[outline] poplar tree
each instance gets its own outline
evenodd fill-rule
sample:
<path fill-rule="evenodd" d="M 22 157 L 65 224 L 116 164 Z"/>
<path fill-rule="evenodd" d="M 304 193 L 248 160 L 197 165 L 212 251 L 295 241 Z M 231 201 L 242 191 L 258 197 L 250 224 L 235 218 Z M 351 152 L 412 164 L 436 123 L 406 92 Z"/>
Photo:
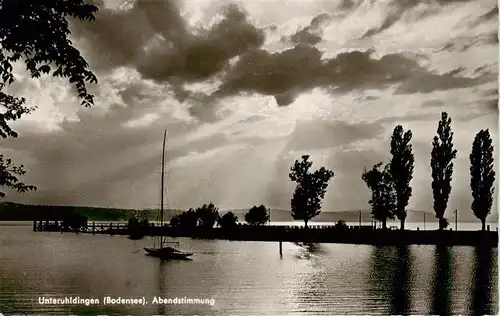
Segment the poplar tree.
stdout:
<path fill-rule="evenodd" d="M 457 152 L 453 147 L 453 133 L 451 130 L 451 119 L 446 112 L 441 112 L 441 119 L 438 124 L 437 135 L 433 139 L 430 165 L 432 170 L 432 189 L 434 202 L 433 206 L 436 218 L 439 220 L 439 230 L 443 230 L 445 227 L 444 215 L 446 210 L 451 190 L 451 185 L 453 170 L 453 161 L 456 157 Z"/>

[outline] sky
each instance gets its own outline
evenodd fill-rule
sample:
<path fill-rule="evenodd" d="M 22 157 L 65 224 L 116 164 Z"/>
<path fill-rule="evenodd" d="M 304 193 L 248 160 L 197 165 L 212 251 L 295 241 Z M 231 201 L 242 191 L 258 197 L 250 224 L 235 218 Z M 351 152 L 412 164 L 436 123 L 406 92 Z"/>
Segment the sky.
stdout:
<path fill-rule="evenodd" d="M 322 206 L 324 211 L 367 209 L 370 193 L 360 176 L 364 169 L 389 160 L 390 135 L 397 124 L 413 133 L 412 144 L 415 156 L 413 192 L 408 208 L 432 212 L 430 161 L 431 144 L 442 110 L 451 116 L 457 153 L 447 217 L 453 218 L 453 210 L 458 208 L 459 218 L 472 220 L 469 164 L 469 155 L 475 133 L 488 128 L 496 145 L 498 138 L 498 16 L 496 0 L 433 0 L 225 1 L 107 0 L 94 2 L 100 9 L 94 22 L 71 21 L 72 39 L 97 75 L 99 83 L 89 87 L 96 97 L 94 108 L 82 108 L 74 90 L 67 81 L 49 77 L 31 80 L 21 64 L 16 67 L 17 80 L 7 91 L 27 98 L 28 103 L 37 105 L 38 109 L 13 124 L 20 137 L 1 141 L 2 151 L 28 170 L 23 180 L 38 187 L 37 191 L 23 195 L 9 194 L 7 199 L 24 203 L 136 208 L 158 207 L 160 192 L 161 155 L 163 130 L 167 128 L 167 207 L 183 209 L 213 202 L 222 209 L 245 208 L 262 204 L 274 208 L 289 209 L 294 187 L 288 177 L 290 166 L 304 154 L 310 154 L 314 169 L 324 166 L 335 172 Z"/>

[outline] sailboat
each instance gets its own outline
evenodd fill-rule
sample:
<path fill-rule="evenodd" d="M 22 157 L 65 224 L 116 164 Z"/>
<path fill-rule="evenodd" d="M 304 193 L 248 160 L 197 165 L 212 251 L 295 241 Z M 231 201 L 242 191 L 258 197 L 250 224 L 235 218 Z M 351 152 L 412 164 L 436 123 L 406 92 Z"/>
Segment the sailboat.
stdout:
<path fill-rule="evenodd" d="M 171 260 L 180 259 L 189 260 L 188 256 L 189 257 L 193 255 L 192 253 L 185 252 L 169 246 L 164 246 L 167 244 L 180 244 L 177 242 L 167 242 L 165 237 L 161 235 L 162 236 L 155 236 L 154 239 L 153 247 L 145 247 L 144 249 L 147 255 L 159 258 L 163 260 Z M 161 185 L 160 217 L 160 226 L 163 227 L 164 213 L 164 193 L 165 171 L 165 155 L 166 133 L 166 129 L 164 132 L 162 158 Z"/>

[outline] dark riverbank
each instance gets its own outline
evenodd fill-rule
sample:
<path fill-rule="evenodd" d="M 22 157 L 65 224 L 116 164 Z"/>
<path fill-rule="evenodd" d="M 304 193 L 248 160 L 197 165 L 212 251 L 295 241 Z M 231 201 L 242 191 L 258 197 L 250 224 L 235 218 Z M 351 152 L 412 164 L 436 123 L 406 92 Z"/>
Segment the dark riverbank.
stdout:
<path fill-rule="evenodd" d="M 301 227 L 279 226 L 256 226 L 240 225 L 231 229 L 216 228 L 206 229 L 198 228 L 190 230 L 168 227 L 160 227 L 150 226 L 140 232 L 145 236 L 156 236 L 161 235 L 173 237 L 188 237 L 200 239 L 214 239 L 247 241 L 304 242 L 327 243 L 359 244 L 374 245 L 422 245 L 475 246 L 498 247 L 498 231 L 444 231 L 430 230 L 426 231 L 418 230 L 390 230 L 374 229 L 370 227 L 338 227 L 330 226 L 305 229 Z M 81 232 L 88 233 L 118 235 L 131 235 L 126 224 L 118 224 L 94 225 L 90 222 L 87 227 L 80 230 Z M 36 229 L 43 231 L 60 231 L 59 227 L 53 226 L 37 225 Z"/>

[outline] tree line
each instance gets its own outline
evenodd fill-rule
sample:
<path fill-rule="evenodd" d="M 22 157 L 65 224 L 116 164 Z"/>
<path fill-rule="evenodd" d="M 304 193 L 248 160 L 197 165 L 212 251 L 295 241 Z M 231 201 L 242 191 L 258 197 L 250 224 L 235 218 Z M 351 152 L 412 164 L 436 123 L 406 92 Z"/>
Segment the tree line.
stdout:
<path fill-rule="evenodd" d="M 394 128 L 390 143 L 391 160 L 387 163 L 379 162 L 369 170 L 365 169 L 361 176 L 371 193 L 370 203 L 372 218 L 382 222 L 383 229 L 387 229 L 387 220 L 396 218 L 401 222 L 400 229 L 404 231 L 407 214 L 406 208 L 412 195 L 412 188 L 410 184 L 413 178 L 414 166 L 414 156 L 411 142 L 412 136 L 411 130 L 404 131 L 403 126 L 399 125 Z M 452 187 L 453 163 L 458 151 L 454 149 L 451 119 L 446 112 L 442 112 L 436 135 L 433 139 L 430 160 L 434 211 L 439 223 L 439 230 L 445 229 L 448 224 L 445 214 Z M 291 212 L 293 220 L 303 220 L 307 229 L 310 220 L 319 214 L 329 181 L 334 177 L 334 172 L 323 167 L 315 171 L 310 170 L 313 164 L 309 155 L 303 155 L 301 160 L 296 160 L 289 173 L 289 179 L 297 184 L 291 200 Z M 495 176 L 492 140 L 488 129 L 479 131 L 474 139 L 469 157 L 470 163 L 470 185 L 473 199 L 471 207 L 473 214 L 482 222 L 482 230 L 485 230 L 486 217 L 490 214 L 493 201 Z M 231 211 L 222 216 L 218 216 L 218 209 L 211 203 L 195 210 L 191 209 L 171 219 L 172 226 L 195 227 L 212 227 L 216 223 L 226 227 L 236 224 L 237 218 Z M 264 205 L 253 207 L 245 216 L 246 222 L 253 225 L 267 223 L 270 214 Z"/>
<path fill-rule="evenodd" d="M 188 230 L 196 228 L 213 228 L 215 224 L 216 224 L 223 228 L 232 228 L 237 226 L 238 222 L 238 218 L 234 213 L 230 211 L 221 216 L 218 208 L 212 203 L 205 204 L 195 209 L 190 209 L 178 215 L 172 217 L 170 221 L 170 226 L 174 228 L 180 228 Z M 269 222 L 269 218 L 270 210 L 263 205 L 258 206 L 253 206 L 244 216 L 247 223 L 253 226 L 262 225 Z"/>
<path fill-rule="evenodd" d="M 363 180 L 371 191 L 372 195 L 369 204 L 371 205 L 373 218 L 382 222 L 384 229 L 388 219 L 398 218 L 403 230 L 407 214 L 406 207 L 412 194 L 410 183 L 413 177 L 414 165 L 414 156 L 411 143 L 412 134 L 411 129 L 405 132 L 400 124 L 394 128 L 391 140 L 391 161 L 385 165 L 381 162 L 377 163 L 369 170 L 365 170 L 362 175 Z M 433 138 L 430 162 L 432 182 L 433 208 L 439 223 L 439 231 L 447 228 L 448 222 L 444 216 L 446 211 L 452 187 L 453 162 L 456 158 L 457 152 L 453 143 L 453 133 L 451 127 L 451 119 L 446 112 L 442 112 L 437 129 L 437 135 Z M 476 134 L 469 157 L 470 163 L 470 185 L 473 199 L 471 207 L 473 214 L 482 222 L 482 230 L 485 230 L 486 217 L 490 214 L 493 200 L 495 176 L 493 155 L 494 149 L 488 129 L 480 131 Z"/>

